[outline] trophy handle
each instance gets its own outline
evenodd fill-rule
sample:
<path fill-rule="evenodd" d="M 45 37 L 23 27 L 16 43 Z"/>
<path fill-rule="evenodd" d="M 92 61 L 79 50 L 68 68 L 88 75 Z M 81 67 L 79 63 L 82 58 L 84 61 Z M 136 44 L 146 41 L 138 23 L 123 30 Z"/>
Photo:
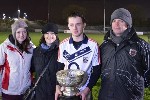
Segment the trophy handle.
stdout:
<path fill-rule="evenodd" d="M 77 86 L 79 88 L 83 86 L 86 82 L 88 80 L 88 76 L 87 72 L 84 72 L 84 76 L 81 84 Z"/>

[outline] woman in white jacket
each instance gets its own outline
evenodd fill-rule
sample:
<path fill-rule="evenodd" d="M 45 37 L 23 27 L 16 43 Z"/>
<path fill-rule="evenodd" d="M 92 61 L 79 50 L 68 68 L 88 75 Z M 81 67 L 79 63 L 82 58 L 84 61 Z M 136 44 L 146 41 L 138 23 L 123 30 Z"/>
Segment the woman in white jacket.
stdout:
<path fill-rule="evenodd" d="M 11 27 L 12 29 L 12 34 L 10 34 L 6 40 L 0 45 L 0 67 L 2 70 L 2 83 L 1 81 L 2 87 L 2 100 L 22 100 L 22 94 L 28 89 L 31 84 L 31 83 L 30 64 L 32 56 L 32 52 L 34 48 L 34 46 L 30 41 L 29 32 L 28 34 L 27 27 L 28 27 L 26 23 L 23 20 L 19 19 L 13 23 Z"/>

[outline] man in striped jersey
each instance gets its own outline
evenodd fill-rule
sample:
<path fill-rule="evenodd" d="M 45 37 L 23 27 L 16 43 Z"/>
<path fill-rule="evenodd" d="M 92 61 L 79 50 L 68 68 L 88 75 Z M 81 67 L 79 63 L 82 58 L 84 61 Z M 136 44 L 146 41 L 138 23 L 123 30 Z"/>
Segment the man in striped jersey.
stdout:
<path fill-rule="evenodd" d="M 92 98 L 91 91 L 93 86 L 94 86 L 98 79 L 100 71 L 100 66 L 99 68 L 100 62 L 99 53 L 98 44 L 97 42 L 87 37 L 84 33 L 84 29 L 86 25 L 86 21 L 84 17 L 80 13 L 74 12 L 68 18 L 68 26 L 71 32 L 71 36 L 68 38 L 62 41 L 59 47 L 58 62 L 59 62 L 58 66 L 58 70 L 67 69 L 79 69 L 84 71 L 88 74 L 88 78 L 85 84 L 79 88 L 80 92 L 75 95 L 80 96 L 82 97 L 82 100 L 91 100 Z M 62 94 L 60 90 L 60 86 L 58 85 L 56 85 L 56 87 L 55 100 L 57 100 L 58 96 Z"/>

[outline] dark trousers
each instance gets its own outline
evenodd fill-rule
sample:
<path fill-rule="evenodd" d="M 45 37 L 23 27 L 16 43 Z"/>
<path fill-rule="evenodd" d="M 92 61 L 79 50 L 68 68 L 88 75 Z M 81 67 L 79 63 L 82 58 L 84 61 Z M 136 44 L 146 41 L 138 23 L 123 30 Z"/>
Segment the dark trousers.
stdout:
<path fill-rule="evenodd" d="M 2 93 L 2 100 L 23 100 L 23 95 L 11 95 Z"/>

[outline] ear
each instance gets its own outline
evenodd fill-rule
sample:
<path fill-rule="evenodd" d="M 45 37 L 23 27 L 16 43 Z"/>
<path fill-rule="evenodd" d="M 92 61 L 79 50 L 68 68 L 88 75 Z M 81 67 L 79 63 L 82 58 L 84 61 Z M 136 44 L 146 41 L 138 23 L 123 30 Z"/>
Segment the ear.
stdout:
<path fill-rule="evenodd" d="M 84 29 L 86 27 L 86 23 L 84 23 Z"/>
<path fill-rule="evenodd" d="M 71 29 L 69 27 L 69 23 L 68 25 L 68 29 Z"/>

